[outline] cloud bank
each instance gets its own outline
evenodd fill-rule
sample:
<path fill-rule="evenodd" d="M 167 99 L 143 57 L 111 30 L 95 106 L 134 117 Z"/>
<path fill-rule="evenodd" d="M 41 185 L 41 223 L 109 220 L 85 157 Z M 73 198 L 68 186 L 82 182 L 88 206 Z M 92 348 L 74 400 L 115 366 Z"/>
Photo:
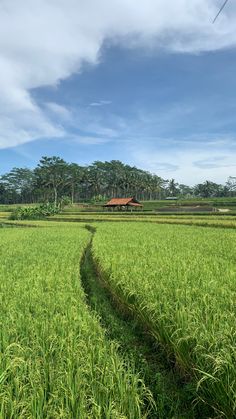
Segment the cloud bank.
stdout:
<path fill-rule="evenodd" d="M 124 0 L 26 0 L 0 0 L 0 114 L 0 148 L 12 147 L 35 139 L 53 137 L 63 137 L 65 133 L 62 127 L 56 124 L 47 112 L 36 104 L 31 95 L 31 89 L 47 86 L 55 86 L 62 80 L 83 69 L 84 62 L 95 66 L 99 61 L 101 49 L 104 43 L 122 45 L 126 48 L 146 47 L 156 51 L 163 49 L 171 52 L 194 53 L 217 50 L 236 46 L 236 34 L 235 27 L 236 5 L 232 1 L 213 26 L 211 22 L 222 2 L 213 0 L 148 0 L 144 1 Z M 49 103 L 50 111 L 68 117 L 66 110 Z"/>
<path fill-rule="evenodd" d="M 204 150 L 196 144 L 191 150 L 174 147 L 174 142 L 173 145 L 173 150 L 166 150 L 158 151 L 149 144 L 144 148 L 137 149 L 133 146 L 130 151 L 133 158 L 138 166 L 151 172 L 160 174 L 163 178 L 175 178 L 178 182 L 193 186 L 206 180 L 211 180 L 220 183 L 224 183 L 230 175 L 234 177 L 236 166 L 236 150 L 232 149 L 229 155 L 224 155 L 225 149 L 216 141 L 214 146 L 212 147 L 213 142 L 210 141 L 205 143 Z"/>

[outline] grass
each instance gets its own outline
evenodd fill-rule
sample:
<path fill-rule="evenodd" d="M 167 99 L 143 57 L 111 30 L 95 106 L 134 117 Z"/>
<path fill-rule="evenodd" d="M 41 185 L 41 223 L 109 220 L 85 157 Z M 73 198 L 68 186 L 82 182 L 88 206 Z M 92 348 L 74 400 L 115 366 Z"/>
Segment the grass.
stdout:
<path fill-rule="evenodd" d="M 99 225 L 93 243 L 93 254 L 104 276 L 114 291 L 148 328 L 157 341 L 163 345 L 167 355 L 182 375 L 191 379 L 195 385 L 194 393 L 196 400 L 214 409 L 215 415 L 219 417 L 234 418 L 236 414 L 236 353 L 235 308 L 236 295 L 235 280 L 236 276 L 235 253 L 236 236 L 234 231 L 229 230 L 209 229 L 179 226 L 153 225 L 147 223 L 133 224 L 104 223 Z"/>

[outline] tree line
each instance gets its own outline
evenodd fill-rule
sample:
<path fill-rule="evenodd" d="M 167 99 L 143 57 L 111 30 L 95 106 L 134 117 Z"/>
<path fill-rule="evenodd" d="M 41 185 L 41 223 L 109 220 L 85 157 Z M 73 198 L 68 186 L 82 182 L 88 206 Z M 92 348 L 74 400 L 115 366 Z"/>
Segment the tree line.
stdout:
<path fill-rule="evenodd" d="M 76 163 L 68 163 L 62 158 L 55 156 L 49 157 L 45 156 L 40 159 L 38 164 L 34 169 L 24 168 L 13 168 L 10 172 L 3 174 L 0 178 L 0 204 L 22 203 L 53 202 L 57 204 L 63 199 L 67 199 L 73 204 L 74 202 L 99 201 L 114 197 L 123 197 L 134 196 L 140 200 L 150 200 L 163 199 L 170 196 L 173 197 L 217 197 L 236 196 L 236 177 L 229 177 L 225 185 L 218 184 L 210 181 L 206 181 L 193 187 L 183 184 L 179 184 L 173 179 L 164 179 L 157 175 L 123 163 L 117 160 L 105 161 L 96 161 L 90 165 L 86 166 L 82 166 Z"/>

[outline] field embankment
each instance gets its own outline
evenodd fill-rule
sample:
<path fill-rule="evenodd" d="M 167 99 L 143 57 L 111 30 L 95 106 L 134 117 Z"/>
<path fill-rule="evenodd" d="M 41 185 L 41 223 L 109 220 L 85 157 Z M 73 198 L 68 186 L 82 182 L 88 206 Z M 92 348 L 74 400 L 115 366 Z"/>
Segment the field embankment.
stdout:
<path fill-rule="evenodd" d="M 47 218 L 48 221 L 67 222 L 86 222 L 90 223 L 103 222 L 127 222 L 142 223 L 144 222 L 158 224 L 166 224 L 177 225 L 175 224 L 185 225 L 205 227 L 226 228 L 232 229 L 236 228 L 236 216 L 218 215 L 173 215 L 171 214 L 159 215 L 131 213 L 130 214 L 122 213 L 103 213 L 105 214 L 97 213 L 90 214 L 86 213 L 82 213 L 75 215 L 63 214 L 63 213 L 57 216 Z"/>

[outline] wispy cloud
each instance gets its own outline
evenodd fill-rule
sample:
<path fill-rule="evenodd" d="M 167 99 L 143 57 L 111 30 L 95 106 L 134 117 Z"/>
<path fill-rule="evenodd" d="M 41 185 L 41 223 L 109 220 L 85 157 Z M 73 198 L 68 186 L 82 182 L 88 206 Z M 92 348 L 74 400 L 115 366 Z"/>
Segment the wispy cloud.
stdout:
<path fill-rule="evenodd" d="M 73 136 L 68 138 L 72 141 L 80 144 L 91 145 L 96 145 L 103 144 L 107 143 L 111 141 L 111 139 L 107 138 L 91 136 Z"/>
<path fill-rule="evenodd" d="M 47 109 L 50 112 L 55 115 L 60 119 L 68 121 L 69 120 L 72 118 L 71 112 L 64 106 L 61 105 L 53 102 L 47 102 L 45 105 Z"/>
<path fill-rule="evenodd" d="M 217 156 L 219 157 L 213 157 L 193 162 L 193 165 L 201 169 L 210 169 L 229 168 L 234 168 L 236 167 L 236 163 L 228 156 L 221 156 L 223 157 Z"/>
<path fill-rule="evenodd" d="M 69 114 L 69 118 L 66 120 L 62 120 L 63 126 L 67 132 L 67 136 L 71 136 L 71 132 L 76 132 L 83 135 L 85 137 L 97 137 L 104 138 L 104 141 L 117 138 L 120 133 L 120 123 L 119 125 L 120 118 L 114 117 L 109 112 L 109 118 L 106 117 L 103 112 L 100 111 L 100 107 L 97 108 L 95 107 L 92 113 L 89 107 L 76 107 L 70 108 Z"/>
<path fill-rule="evenodd" d="M 90 103 L 89 106 L 96 107 L 105 106 L 103 105 L 108 105 L 112 104 L 112 101 L 106 100 L 101 100 L 99 101 Z"/>
<path fill-rule="evenodd" d="M 143 169 L 159 174 L 165 178 L 174 177 L 178 182 L 193 185 L 206 180 L 206 179 L 221 183 L 227 180 L 230 175 L 236 175 L 236 149 L 231 149 L 223 144 L 213 145 L 209 142 L 203 147 L 198 147 L 198 144 L 190 143 L 187 148 L 184 144 L 176 145 L 174 142 L 172 147 L 170 147 L 172 139 L 159 138 L 158 141 L 151 139 L 138 145 L 140 146 L 135 148 L 135 140 L 130 140 L 129 149 L 129 156 L 132 162 Z M 205 138 L 207 137 L 206 133 Z"/>

